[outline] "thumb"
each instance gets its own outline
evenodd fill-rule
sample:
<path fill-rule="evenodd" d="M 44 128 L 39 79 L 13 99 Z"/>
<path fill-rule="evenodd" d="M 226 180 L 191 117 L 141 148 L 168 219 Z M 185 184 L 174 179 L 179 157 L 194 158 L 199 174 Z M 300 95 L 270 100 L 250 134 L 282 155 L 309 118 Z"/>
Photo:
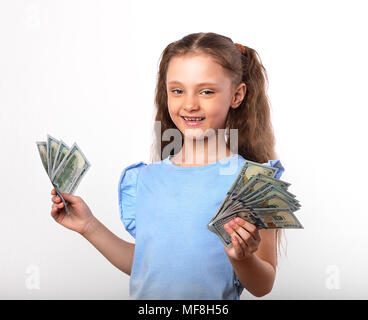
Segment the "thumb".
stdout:
<path fill-rule="evenodd" d="M 64 199 L 65 200 L 70 203 L 71 203 L 71 204 L 76 202 L 77 201 L 77 197 L 67 193 L 60 192 L 62 196 Z"/>

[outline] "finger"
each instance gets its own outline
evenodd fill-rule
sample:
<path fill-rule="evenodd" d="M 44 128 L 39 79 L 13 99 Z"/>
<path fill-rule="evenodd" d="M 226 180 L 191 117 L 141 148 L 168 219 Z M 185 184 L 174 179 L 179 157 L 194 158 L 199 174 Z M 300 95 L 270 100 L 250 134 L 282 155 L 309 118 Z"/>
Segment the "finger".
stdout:
<path fill-rule="evenodd" d="M 245 243 L 244 250 L 246 246 L 251 247 L 257 247 L 257 243 L 256 242 L 248 231 L 246 230 L 233 220 L 232 220 L 227 223 L 229 226 L 234 232 L 231 233 L 231 236 L 236 236 L 240 239 L 239 242 L 240 244 Z"/>
<path fill-rule="evenodd" d="M 61 192 L 62 197 L 68 202 L 72 203 L 71 204 L 76 202 L 76 200 L 77 202 L 79 197 L 71 195 L 71 194 Z"/>
<path fill-rule="evenodd" d="M 229 235 L 231 237 L 235 236 L 236 232 L 235 231 L 231 226 L 230 223 L 226 223 L 225 225 L 224 223 L 224 229 Z"/>
<path fill-rule="evenodd" d="M 61 202 L 61 198 L 59 196 L 56 196 L 52 197 L 52 202 L 56 203 L 56 204 Z"/>
<path fill-rule="evenodd" d="M 242 238 L 245 240 L 247 240 L 251 237 L 252 237 L 249 232 L 234 219 L 234 220 L 229 221 L 228 223 L 233 230 Z"/>
<path fill-rule="evenodd" d="M 62 209 L 64 207 L 64 203 L 62 202 L 58 204 L 57 207 L 57 208 Z"/>
<path fill-rule="evenodd" d="M 59 213 L 57 208 L 55 204 L 52 205 L 51 216 L 55 219 L 56 219 Z"/>
<path fill-rule="evenodd" d="M 241 236 L 235 235 L 236 238 L 244 253 L 245 254 L 247 252 L 248 246 L 247 242 L 243 240 Z"/>
<path fill-rule="evenodd" d="M 239 237 L 235 235 L 231 237 L 233 245 L 235 252 L 238 257 L 243 257 L 245 254 L 245 252 L 243 248 L 240 244 L 239 241 Z"/>
<path fill-rule="evenodd" d="M 259 231 L 256 226 L 252 224 L 241 218 L 237 217 L 236 219 L 235 217 L 235 222 L 245 229 L 253 238 L 254 240 L 258 241 L 262 240 L 261 239 L 259 232 Z"/>
<path fill-rule="evenodd" d="M 55 189 L 52 189 L 51 193 L 52 195 L 56 195 L 57 194 Z"/>

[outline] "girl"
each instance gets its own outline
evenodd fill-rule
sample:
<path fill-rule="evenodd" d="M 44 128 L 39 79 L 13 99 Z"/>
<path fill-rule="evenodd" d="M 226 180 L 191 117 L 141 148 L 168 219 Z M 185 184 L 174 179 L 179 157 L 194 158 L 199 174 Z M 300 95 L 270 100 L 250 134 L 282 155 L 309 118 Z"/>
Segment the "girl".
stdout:
<path fill-rule="evenodd" d="M 134 299 L 238 299 L 245 287 L 254 296 L 260 297 L 270 292 L 274 283 L 277 261 L 277 245 L 280 239 L 279 230 L 257 230 L 255 226 L 238 217 L 225 225 L 225 229 L 231 237 L 232 243 L 225 247 L 214 233 L 210 232 L 206 226 L 221 204 L 246 159 L 279 168 L 276 178 L 280 178 L 284 168 L 276 158 L 269 106 L 265 90 L 266 72 L 254 49 L 233 43 L 230 38 L 214 33 L 193 33 L 168 45 L 162 53 L 155 96 L 157 111 L 155 120 L 160 126 L 153 145 L 150 165 L 141 161 L 124 168 L 119 181 L 119 195 L 120 217 L 126 229 L 135 239 L 135 244 L 120 239 L 95 218 L 82 198 L 68 194 L 62 194 L 70 204 L 70 216 L 66 215 L 61 200 L 52 189 L 53 200 L 51 215 L 58 223 L 81 234 L 115 266 L 130 276 L 130 295 Z M 236 129 L 238 140 L 234 150 L 229 133 L 231 129 Z M 225 173 L 224 163 L 230 164 L 235 170 Z M 177 138 L 173 150 L 171 141 L 167 139 L 168 134 Z"/>

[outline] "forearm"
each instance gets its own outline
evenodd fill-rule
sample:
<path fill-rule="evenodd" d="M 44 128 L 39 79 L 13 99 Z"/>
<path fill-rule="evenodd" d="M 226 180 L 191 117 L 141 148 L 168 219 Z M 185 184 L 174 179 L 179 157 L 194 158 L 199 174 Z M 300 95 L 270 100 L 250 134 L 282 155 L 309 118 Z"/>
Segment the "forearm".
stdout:
<path fill-rule="evenodd" d="M 276 272 L 273 266 L 269 262 L 265 261 L 260 258 L 255 254 L 251 254 L 247 259 L 241 261 L 232 259 L 230 257 L 230 262 L 232 263 L 234 270 L 244 288 L 246 288 L 249 292 L 255 296 L 260 297 L 265 295 L 269 293 L 272 289 L 275 278 Z"/>
<path fill-rule="evenodd" d="M 86 231 L 81 235 L 86 239 L 104 256 L 116 267 L 120 270 L 129 275 L 130 275 L 133 260 L 135 244 L 127 242 L 121 239 L 114 234 L 107 228 L 98 220 L 95 217 L 91 222 Z"/>

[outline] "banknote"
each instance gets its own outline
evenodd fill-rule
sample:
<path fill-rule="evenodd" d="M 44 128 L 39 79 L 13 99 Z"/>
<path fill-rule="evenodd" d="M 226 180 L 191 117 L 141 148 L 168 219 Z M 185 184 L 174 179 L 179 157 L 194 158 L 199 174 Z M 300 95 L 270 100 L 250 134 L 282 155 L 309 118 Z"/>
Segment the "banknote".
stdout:
<path fill-rule="evenodd" d="M 52 179 L 54 176 L 54 174 L 57 169 L 67 153 L 70 149 L 61 139 L 59 145 L 54 161 L 52 171 Z"/>
<path fill-rule="evenodd" d="M 41 159 L 43 165 L 47 173 L 48 173 L 48 168 L 47 151 L 47 143 L 45 142 L 36 142 Z"/>
<path fill-rule="evenodd" d="M 59 145 L 59 141 L 49 135 L 47 135 L 47 151 L 48 169 L 48 173 L 51 178 L 52 175 L 52 169 L 54 161 Z"/>
<path fill-rule="evenodd" d="M 253 211 L 256 216 L 261 220 L 264 228 L 269 229 L 286 228 L 301 229 L 303 228 L 301 224 L 290 208 L 254 208 Z"/>
<path fill-rule="evenodd" d="M 236 217 L 240 217 L 254 225 L 259 229 L 269 229 L 292 228 L 299 229 L 304 228 L 294 214 L 301 206 L 295 195 L 288 190 L 291 184 L 288 182 L 275 178 L 278 168 L 246 160 L 240 171 L 219 207 L 214 215 L 207 225 L 207 227 L 211 232 L 215 233 L 225 246 L 231 244 L 231 238 L 225 230 L 224 225 L 228 222 Z"/>
<path fill-rule="evenodd" d="M 53 180 L 54 184 L 58 186 L 59 190 L 65 193 L 72 193 L 75 189 L 74 187 L 78 185 L 80 180 L 84 175 L 90 166 L 88 161 L 80 149 L 77 144 L 73 144 L 73 145 L 62 161 L 54 174 Z"/>
<path fill-rule="evenodd" d="M 261 187 L 247 195 L 243 200 L 247 200 L 249 202 L 274 194 L 278 195 L 282 198 L 284 198 L 289 201 L 298 206 L 299 204 L 298 200 L 296 200 L 296 196 L 293 194 L 269 182 L 265 183 Z"/>
<path fill-rule="evenodd" d="M 73 194 L 77 188 L 80 182 L 91 165 L 77 144 L 75 142 L 70 149 L 63 140 L 58 140 L 50 135 L 47 135 L 47 141 L 40 141 L 36 142 L 40 157 L 44 168 L 47 173 L 52 184 L 57 194 L 61 199 L 63 203 L 67 214 L 70 214 L 67 204 L 61 193 L 66 193 Z"/>
<path fill-rule="evenodd" d="M 278 168 L 273 167 L 247 160 L 246 160 L 228 192 L 227 193 L 216 214 L 215 214 L 214 218 L 229 205 L 229 201 L 230 197 L 238 194 L 253 178 L 259 174 L 263 174 L 264 176 L 274 178 L 278 170 Z"/>

